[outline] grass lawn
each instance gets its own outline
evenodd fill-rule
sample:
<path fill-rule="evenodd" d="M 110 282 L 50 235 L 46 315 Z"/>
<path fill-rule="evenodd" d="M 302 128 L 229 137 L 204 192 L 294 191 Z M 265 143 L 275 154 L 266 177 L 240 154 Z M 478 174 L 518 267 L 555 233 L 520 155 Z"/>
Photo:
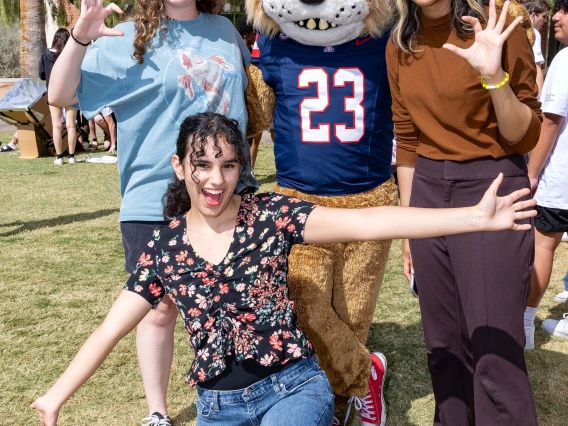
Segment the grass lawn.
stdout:
<path fill-rule="evenodd" d="M 117 219 L 120 202 L 116 165 L 80 163 L 55 167 L 52 158 L 23 160 L 0 153 L 0 290 L 4 298 L 0 308 L 0 423 L 22 426 L 37 424 L 36 415 L 28 409 L 29 404 L 57 379 L 89 334 L 100 324 L 127 277 L 123 267 L 123 252 Z M 368 342 L 370 350 L 381 350 L 388 357 L 389 367 L 386 391 L 390 426 L 428 426 L 432 424 L 433 404 L 417 302 L 410 294 L 401 271 L 400 242 L 396 241 L 393 248 Z M 137 425 L 147 411 L 136 355 L 133 332 L 116 348 L 93 378 L 65 405 L 60 418 L 60 425 Z M 526 355 L 537 402 L 540 426 L 568 426 L 568 342 L 553 338 L 537 328 L 536 350 Z M 169 393 L 170 414 L 177 426 L 194 424 L 196 415 L 193 403 L 195 392 L 185 385 L 185 376 L 192 357 L 182 323 L 178 321 L 174 358 Z M 549 315 L 559 319 L 568 306 L 555 305 L 551 298 L 562 289 L 561 281 L 568 266 L 568 244 L 562 244 L 558 251 L 550 288 L 539 312 L 538 323 Z M 262 145 L 256 172 L 264 190 L 271 190 L 275 181 L 271 145 Z M 12 134 L 0 134 L 0 142 L 7 143 Z"/>

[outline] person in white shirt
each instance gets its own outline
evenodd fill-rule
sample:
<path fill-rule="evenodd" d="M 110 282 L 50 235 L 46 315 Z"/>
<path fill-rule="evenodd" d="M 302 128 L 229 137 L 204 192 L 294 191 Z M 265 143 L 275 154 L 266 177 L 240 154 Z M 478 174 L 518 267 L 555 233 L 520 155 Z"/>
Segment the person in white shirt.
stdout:
<path fill-rule="evenodd" d="M 540 31 L 542 27 L 547 20 L 550 9 L 550 6 L 547 0 L 527 0 L 521 4 L 523 4 L 529 13 L 532 24 L 535 31 L 535 41 L 533 47 L 533 51 L 535 58 L 535 62 L 537 65 L 537 75 L 536 80 L 539 90 L 539 96 L 542 90 L 544 80 L 542 68 L 545 62 L 541 47 L 542 41 Z"/>
<path fill-rule="evenodd" d="M 104 134 L 104 149 L 112 153 L 116 153 L 116 139 L 117 133 L 116 124 L 116 120 L 113 109 L 109 107 L 104 107 L 94 118 L 94 122 L 103 130 Z M 95 151 L 97 150 L 97 144 L 94 140 L 91 148 Z"/>
<path fill-rule="evenodd" d="M 560 242 L 564 232 L 568 231 L 568 158 L 568 85 L 568 49 L 564 48 L 556 55 L 548 71 L 540 98 L 544 115 L 539 142 L 531 153 L 528 168 L 531 189 L 537 202 L 538 215 L 535 219 L 535 257 L 531 280 L 531 291 L 524 317 L 525 319 L 526 349 L 534 349 L 534 321 L 539 303 L 548 286 L 551 275 L 554 253 Z M 553 16 L 555 39 L 568 46 L 568 0 L 556 0 Z M 546 332 L 568 339 L 568 314 L 562 321 L 545 320 L 542 325 Z"/>

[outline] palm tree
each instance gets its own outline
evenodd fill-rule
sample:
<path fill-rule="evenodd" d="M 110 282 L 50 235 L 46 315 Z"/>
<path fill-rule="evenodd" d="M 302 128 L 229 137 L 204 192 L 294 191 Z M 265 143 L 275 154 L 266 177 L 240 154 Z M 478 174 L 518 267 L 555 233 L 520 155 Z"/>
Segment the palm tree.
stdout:
<path fill-rule="evenodd" d="M 46 47 L 45 24 L 45 13 L 47 9 L 61 26 L 66 26 L 66 21 L 65 8 L 61 7 L 63 1 L 70 1 L 68 0 L 0 0 L 0 27 L 9 27 L 19 22 L 21 35 L 20 42 L 20 67 L 21 77 L 38 77 L 38 61 Z"/>
<path fill-rule="evenodd" d="M 45 21 L 45 16 L 44 11 L 45 5 L 43 0 L 20 0 L 20 26 L 21 30 L 20 53 L 20 61 L 21 77 L 38 77 L 38 67 L 39 61 L 43 52 L 46 48 Z"/>
<path fill-rule="evenodd" d="M 0 27 L 6 27 L 14 24 L 20 20 L 20 67 L 21 77 L 38 77 L 38 65 L 42 52 L 46 49 L 45 30 L 45 19 L 44 10 L 45 6 L 43 0 L 0 0 Z"/>

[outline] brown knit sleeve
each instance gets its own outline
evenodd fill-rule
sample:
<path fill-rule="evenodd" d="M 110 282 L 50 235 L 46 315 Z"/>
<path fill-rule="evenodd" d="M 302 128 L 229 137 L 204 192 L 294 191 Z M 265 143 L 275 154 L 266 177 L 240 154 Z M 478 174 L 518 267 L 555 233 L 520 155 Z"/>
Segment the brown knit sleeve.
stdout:
<path fill-rule="evenodd" d="M 510 74 L 510 86 L 518 99 L 532 110 L 531 121 L 525 135 L 512 145 L 499 133 L 499 142 L 503 147 L 508 146 L 516 152 L 520 154 L 525 154 L 531 151 L 536 145 L 539 138 L 542 119 L 541 103 L 538 100 L 538 87 L 536 83 L 536 67 L 532 50 L 526 33 L 519 24 L 513 31 L 505 43 L 503 49 L 503 69 Z M 508 17 L 508 25 L 515 19 L 512 17 Z"/>
<path fill-rule="evenodd" d="M 399 81 L 399 50 L 392 41 L 389 40 L 386 51 L 387 70 L 392 100 L 392 109 L 395 135 L 397 143 L 396 158 L 397 165 L 407 165 L 414 166 L 418 157 L 416 150 L 419 142 L 420 132 L 418 128 L 414 125 L 408 111 L 405 106 L 400 90 Z"/>

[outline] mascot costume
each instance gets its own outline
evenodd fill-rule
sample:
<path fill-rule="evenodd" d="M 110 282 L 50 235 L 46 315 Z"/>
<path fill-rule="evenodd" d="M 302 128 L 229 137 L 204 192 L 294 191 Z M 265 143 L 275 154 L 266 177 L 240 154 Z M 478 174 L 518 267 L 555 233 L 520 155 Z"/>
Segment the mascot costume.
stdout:
<path fill-rule="evenodd" d="M 249 109 L 248 137 L 261 132 L 273 121 L 277 192 L 311 201 L 323 206 L 349 208 L 395 205 L 398 199 L 396 187 L 390 173 L 393 133 L 391 98 L 386 70 L 385 51 L 389 36 L 388 30 L 392 20 L 390 0 L 246 0 L 247 18 L 260 34 L 253 50 L 247 91 L 259 98 L 261 104 Z M 375 241 L 358 243 L 294 246 L 289 259 L 289 286 L 300 326 L 312 342 L 336 395 L 336 405 L 343 406 L 349 397 L 359 411 L 364 425 L 385 425 L 386 417 L 382 388 L 386 371 L 386 361 L 382 354 L 370 354 L 365 345 L 375 309 L 392 241 Z M 510 11 L 526 15 L 523 25 L 529 30 L 531 23 L 525 9 L 511 6 Z"/>
<path fill-rule="evenodd" d="M 349 208 L 395 205 L 398 199 L 396 187 L 390 173 L 393 133 L 391 98 L 386 70 L 385 52 L 392 13 L 387 0 L 246 0 L 248 18 L 260 33 L 252 57 L 259 70 L 253 70 L 249 83 L 256 87 L 265 112 L 261 118 L 249 117 L 249 127 L 261 122 L 257 129 L 264 130 L 273 118 L 277 187 L 275 191 L 311 201 L 323 206 Z M 365 345 L 388 258 L 391 240 L 358 243 L 294 246 L 289 259 L 289 286 L 300 326 L 313 343 L 321 365 L 331 383 L 339 405 L 349 397 L 357 397 L 357 406 L 369 424 L 383 424 L 386 413 L 379 407 L 386 364 L 382 355 L 371 357 Z M 372 360 L 376 363 L 374 392 L 369 393 L 369 382 L 373 365 Z"/>

